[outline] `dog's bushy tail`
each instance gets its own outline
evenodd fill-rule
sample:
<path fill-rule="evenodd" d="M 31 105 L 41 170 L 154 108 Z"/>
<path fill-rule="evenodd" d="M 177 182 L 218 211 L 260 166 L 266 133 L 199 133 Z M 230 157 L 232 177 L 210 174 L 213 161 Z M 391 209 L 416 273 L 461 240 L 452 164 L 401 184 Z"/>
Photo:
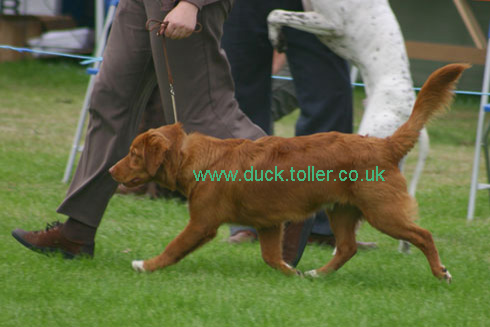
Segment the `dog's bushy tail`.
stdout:
<path fill-rule="evenodd" d="M 409 118 L 403 125 L 398 128 L 392 136 L 387 139 L 392 149 L 392 155 L 396 162 L 400 161 L 414 146 L 418 139 L 420 131 L 431 117 L 436 113 L 444 111 L 452 101 L 453 95 L 453 91 L 457 81 L 464 70 L 471 66 L 467 64 L 451 64 L 443 67 L 432 73 L 424 84 L 417 98 L 412 112 Z"/>

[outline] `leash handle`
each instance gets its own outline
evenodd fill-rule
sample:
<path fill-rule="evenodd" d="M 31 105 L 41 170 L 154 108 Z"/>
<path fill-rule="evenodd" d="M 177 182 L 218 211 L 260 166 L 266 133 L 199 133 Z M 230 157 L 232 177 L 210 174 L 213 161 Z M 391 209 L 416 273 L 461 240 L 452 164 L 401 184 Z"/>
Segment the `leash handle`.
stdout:
<path fill-rule="evenodd" d="M 177 116 L 176 104 L 175 97 L 175 93 L 173 83 L 174 82 L 173 77 L 169 63 L 167 51 L 166 42 L 165 31 L 168 26 L 168 21 L 161 21 L 154 19 L 149 19 L 146 23 L 146 29 L 150 31 L 150 32 L 158 29 L 156 36 L 162 36 L 162 44 L 165 64 L 167 72 L 169 84 L 169 91 L 171 98 L 173 110 L 174 120 L 175 124 L 178 121 Z M 197 23 L 195 28 L 194 33 L 198 33 L 202 31 L 202 25 L 199 23 Z M 163 33 L 159 33 L 162 28 L 163 26 Z"/>
<path fill-rule="evenodd" d="M 153 31 L 158 28 L 159 29 L 163 24 L 164 28 L 163 30 L 165 33 L 165 31 L 168 26 L 168 21 L 160 21 L 156 19 L 149 19 L 146 23 L 146 29 L 150 31 Z M 197 22 L 194 30 L 193 33 L 199 33 L 202 31 L 203 27 L 201 23 Z M 157 36 L 161 36 L 165 37 L 163 33 L 163 36 L 158 29 L 157 34 Z"/>

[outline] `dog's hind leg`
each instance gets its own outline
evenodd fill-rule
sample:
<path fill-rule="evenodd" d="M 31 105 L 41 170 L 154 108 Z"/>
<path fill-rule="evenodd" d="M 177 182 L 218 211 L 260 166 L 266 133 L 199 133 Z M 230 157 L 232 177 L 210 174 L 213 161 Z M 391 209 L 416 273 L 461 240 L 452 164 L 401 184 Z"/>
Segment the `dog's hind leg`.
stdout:
<path fill-rule="evenodd" d="M 204 224 L 200 224 L 192 220 L 191 220 L 184 230 L 173 240 L 169 243 L 163 252 L 159 255 L 151 259 L 143 261 L 133 261 L 132 265 L 135 270 L 140 271 L 153 271 L 159 269 L 161 269 L 176 263 L 188 254 L 209 241 L 216 236 L 218 226 L 208 226 Z"/>
<path fill-rule="evenodd" d="M 263 258 L 266 263 L 273 268 L 279 270 L 287 275 L 301 275 L 300 271 L 295 269 L 287 263 L 283 261 L 282 256 L 282 239 L 283 225 L 278 225 L 280 226 L 276 226 L 265 228 L 261 228 L 257 230 Z"/>
<path fill-rule="evenodd" d="M 308 276 L 317 277 L 331 273 L 342 267 L 357 251 L 356 237 L 355 233 L 357 224 L 361 217 L 361 212 L 355 207 L 348 205 L 342 205 L 336 204 L 333 210 L 328 210 L 328 216 L 330 220 L 331 227 L 336 240 L 336 249 L 334 257 L 325 265 L 318 269 L 309 271 L 304 274 Z"/>
<path fill-rule="evenodd" d="M 398 203 L 393 199 L 385 199 L 385 202 L 375 207 L 370 204 L 370 210 L 363 211 L 365 219 L 374 227 L 384 233 L 396 239 L 408 241 L 422 251 L 426 257 L 428 261 L 434 276 L 440 279 L 443 279 L 450 283 L 452 277 L 445 267 L 441 263 L 439 255 L 430 232 L 416 225 L 410 218 L 407 212 L 403 210 L 403 203 Z M 402 202 L 406 203 L 403 199 Z M 386 203 L 390 203 L 388 206 Z"/>

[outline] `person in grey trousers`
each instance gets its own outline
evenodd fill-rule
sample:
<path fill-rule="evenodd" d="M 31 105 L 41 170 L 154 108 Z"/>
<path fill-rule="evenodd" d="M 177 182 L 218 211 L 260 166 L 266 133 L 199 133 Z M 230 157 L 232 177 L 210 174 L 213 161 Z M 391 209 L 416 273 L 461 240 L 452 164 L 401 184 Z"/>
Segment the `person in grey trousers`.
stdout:
<path fill-rule="evenodd" d="M 173 76 L 178 120 L 182 123 L 187 132 L 197 131 L 220 138 L 241 138 L 256 139 L 266 134 L 244 115 L 234 97 L 234 88 L 229 65 L 220 44 L 224 22 L 232 6 L 232 0 L 187 0 L 178 2 L 170 0 L 120 0 L 90 102 L 90 118 L 83 152 L 73 179 L 65 197 L 57 212 L 68 217 L 64 223 L 48 224 L 45 230 L 37 231 L 14 230 L 12 234 L 22 245 L 42 253 L 61 252 L 67 259 L 83 255 L 93 257 L 95 235 L 109 201 L 116 190 L 117 185 L 108 172 L 109 168 L 128 153 L 130 144 L 136 133 L 144 107 L 143 97 L 149 97 L 158 82 L 164 110 L 165 122 L 174 123 L 174 118 L 161 37 L 145 28 L 148 19 L 168 22 L 165 33 L 169 62 Z M 195 32 L 197 22 L 202 26 L 202 31 Z"/>

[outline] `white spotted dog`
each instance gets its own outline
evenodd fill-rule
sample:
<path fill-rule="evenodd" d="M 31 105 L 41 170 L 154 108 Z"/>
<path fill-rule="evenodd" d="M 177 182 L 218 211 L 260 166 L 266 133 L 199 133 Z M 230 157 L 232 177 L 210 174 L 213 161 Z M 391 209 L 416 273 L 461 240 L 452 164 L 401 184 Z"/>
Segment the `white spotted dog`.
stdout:
<path fill-rule="evenodd" d="M 358 133 L 383 138 L 391 135 L 409 118 L 415 99 L 408 59 L 401 30 L 387 0 L 303 0 L 305 12 L 296 12 L 281 10 L 274 10 L 268 15 L 269 37 L 274 47 L 281 51 L 287 46 L 281 32 L 283 25 L 313 33 L 333 51 L 350 62 L 359 69 L 364 82 L 367 99 L 365 110 Z M 419 158 L 408 192 L 414 197 L 417 183 L 424 166 L 429 149 L 429 139 L 425 127 L 421 132 Z M 406 243 L 400 243 L 400 251 L 408 252 L 410 246 Z"/>

